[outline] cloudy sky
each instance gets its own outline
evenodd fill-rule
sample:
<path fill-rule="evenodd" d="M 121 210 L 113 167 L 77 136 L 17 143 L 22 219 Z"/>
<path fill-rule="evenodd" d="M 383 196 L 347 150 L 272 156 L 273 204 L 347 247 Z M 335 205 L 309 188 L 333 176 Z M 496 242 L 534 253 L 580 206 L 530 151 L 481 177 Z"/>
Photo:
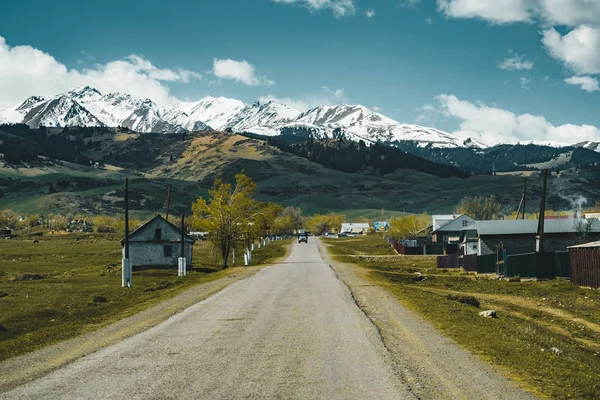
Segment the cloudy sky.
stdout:
<path fill-rule="evenodd" d="M 32 94 L 49 96 L 86 83 L 104 92 L 123 91 L 167 104 L 199 99 L 207 95 L 233 97 L 244 101 L 277 100 L 303 110 L 319 104 L 360 103 L 401 122 L 422 124 L 462 135 L 477 137 L 487 143 L 536 140 L 569 143 L 600 138 L 600 0 L 261 0 L 89 1 L 6 0 L 0 6 L 0 108 L 11 106 Z"/>

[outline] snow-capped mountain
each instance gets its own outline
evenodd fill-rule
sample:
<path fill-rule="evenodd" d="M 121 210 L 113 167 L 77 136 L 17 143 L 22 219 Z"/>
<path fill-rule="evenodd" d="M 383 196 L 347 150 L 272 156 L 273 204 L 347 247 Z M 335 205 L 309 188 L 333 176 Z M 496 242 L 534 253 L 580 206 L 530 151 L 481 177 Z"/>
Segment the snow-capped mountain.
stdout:
<path fill-rule="evenodd" d="M 270 101 L 270 102 L 262 104 L 258 102 L 246 106 L 230 120 L 230 126 L 233 131 L 240 132 L 249 132 L 271 136 L 280 134 L 279 126 L 294 120 L 300 115 L 300 111 L 294 109 L 283 104 Z"/>
<path fill-rule="evenodd" d="M 221 97 L 206 97 L 196 102 L 184 102 L 174 106 L 162 106 L 148 99 L 137 99 L 126 93 L 103 93 L 88 86 L 82 86 L 49 99 L 33 96 L 14 107 L 0 111 L 0 121 L 15 123 L 25 123 L 33 127 L 42 125 L 58 127 L 69 126 L 123 126 L 139 132 L 172 133 L 213 129 L 220 130 L 230 129 L 235 132 L 245 132 L 273 136 L 284 134 L 306 134 L 319 138 L 345 137 L 352 140 L 363 140 L 367 143 L 413 141 L 423 147 L 427 146 L 439 148 L 469 147 L 482 148 L 486 146 L 473 139 L 466 139 L 432 128 L 400 123 L 361 105 L 347 105 L 321 106 L 302 112 L 277 102 L 247 104 L 238 100 Z"/>
<path fill-rule="evenodd" d="M 102 122 L 75 100 L 65 95 L 60 95 L 53 98 L 34 105 L 23 118 L 22 122 L 30 126 L 63 127 L 86 126 L 105 126 Z"/>
<path fill-rule="evenodd" d="M 209 96 L 197 102 L 187 102 L 181 103 L 176 107 L 187 115 L 188 122 L 184 125 L 187 129 L 196 122 L 201 121 L 216 130 L 223 130 L 231 126 L 231 122 L 239 112 L 246 108 L 246 104 L 238 100 L 221 97 L 216 98 Z"/>
<path fill-rule="evenodd" d="M 37 96 L 32 96 L 13 107 L 0 111 L 0 120 L 3 120 L 9 123 L 18 123 L 22 122 L 25 116 L 32 108 L 46 100 L 44 98 Z"/>
<path fill-rule="evenodd" d="M 320 106 L 303 113 L 295 119 L 294 123 L 305 124 L 310 127 L 321 127 L 325 129 L 325 136 L 332 137 L 334 130 L 342 131 L 347 137 L 353 140 L 363 140 L 369 143 L 380 141 L 391 143 L 399 141 L 413 141 L 418 142 L 420 146 L 445 147 L 486 147 L 473 139 L 468 142 L 454 135 L 432 128 L 400 123 L 372 110 L 360 105 L 349 105 L 343 104 L 335 106 Z"/>

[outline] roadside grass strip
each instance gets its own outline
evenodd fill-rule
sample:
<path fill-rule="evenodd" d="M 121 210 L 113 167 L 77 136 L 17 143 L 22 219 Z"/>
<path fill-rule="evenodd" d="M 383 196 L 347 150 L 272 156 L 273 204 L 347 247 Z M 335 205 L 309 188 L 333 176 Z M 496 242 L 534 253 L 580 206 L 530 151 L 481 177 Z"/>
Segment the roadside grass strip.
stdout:
<path fill-rule="evenodd" d="M 117 238 L 98 234 L 83 235 L 45 236 L 39 240 L 40 244 L 33 244 L 33 240 L 2 240 L 0 246 L 0 361 L 32 351 L 81 335 L 140 312 L 167 299 L 171 298 L 194 286 L 229 276 L 239 271 L 240 267 L 221 270 L 208 242 L 197 242 L 194 248 L 194 269 L 185 277 L 177 277 L 177 268 L 140 270 L 133 273 L 133 288 L 121 289 L 121 248 Z M 291 241 L 276 241 L 255 252 L 252 265 L 264 265 L 284 256 Z"/>
<path fill-rule="evenodd" d="M 508 282 L 486 276 L 465 273 L 461 270 L 440 270 L 436 268 L 435 257 L 413 256 L 376 257 L 373 253 L 363 256 L 350 255 L 339 247 L 337 240 L 325 240 L 334 259 L 343 263 L 356 265 L 366 269 L 368 279 L 385 289 L 404 305 L 421 315 L 437 329 L 471 352 L 498 367 L 503 373 L 526 389 L 543 397 L 557 399 L 597 399 L 600 392 L 600 291 L 577 287 L 566 280 Z M 478 312 L 491 309 L 497 310 L 497 318 L 483 318 Z M 372 239 L 363 241 L 363 246 Z"/>

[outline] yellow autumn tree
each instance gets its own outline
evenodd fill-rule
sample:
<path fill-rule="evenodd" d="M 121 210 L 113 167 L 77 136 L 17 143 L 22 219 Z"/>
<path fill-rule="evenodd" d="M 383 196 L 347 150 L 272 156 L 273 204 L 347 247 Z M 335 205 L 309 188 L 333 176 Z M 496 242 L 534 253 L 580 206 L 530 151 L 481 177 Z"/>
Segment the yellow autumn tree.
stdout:
<path fill-rule="evenodd" d="M 390 219 L 390 229 L 389 227 L 388 235 L 397 240 L 412 240 L 416 238 L 425 231 L 429 224 L 430 218 L 428 214 L 424 213 L 420 215 L 416 214 L 412 214 L 399 217 L 394 217 Z"/>

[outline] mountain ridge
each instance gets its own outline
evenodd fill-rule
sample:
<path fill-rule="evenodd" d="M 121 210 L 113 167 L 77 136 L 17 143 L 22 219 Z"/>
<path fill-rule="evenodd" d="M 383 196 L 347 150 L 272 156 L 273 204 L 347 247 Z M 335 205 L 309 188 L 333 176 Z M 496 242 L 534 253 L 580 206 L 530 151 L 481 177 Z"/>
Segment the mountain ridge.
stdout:
<path fill-rule="evenodd" d="M 423 147 L 458 148 L 456 147 L 481 148 L 488 147 L 472 138 L 465 139 L 437 129 L 411 124 L 403 124 L 364 106 L 346 104 L 318 106 L 303 112 L 281 103 L 274 102 L 246 104 L 240 100 L 208 96 L 196 102 L 183 102 L 173 106 L 160 105 L 149 99 L 137 99 L 126 93 L 103 93 L 89 86 L 81 86 L 47 99 L 34 95 L 15 106 L 0 111 L 0 122 L 25 123 L 34 128 L 41 126 L 54 127 L 77 126 L 89 127 L 93 126 L 124 127 L 143 133 L 177 133 L 201 130 L 215 130 L 237 132 L 247 132 L 269 136 L 277 136 L 285 132 L 308 133 L 316 138 L 332 138 L 341 136 L 356 141 L 362 140 L 368 143 L 413 141 Z M 35 109 L 36 113 L 28 115 Z"/>

